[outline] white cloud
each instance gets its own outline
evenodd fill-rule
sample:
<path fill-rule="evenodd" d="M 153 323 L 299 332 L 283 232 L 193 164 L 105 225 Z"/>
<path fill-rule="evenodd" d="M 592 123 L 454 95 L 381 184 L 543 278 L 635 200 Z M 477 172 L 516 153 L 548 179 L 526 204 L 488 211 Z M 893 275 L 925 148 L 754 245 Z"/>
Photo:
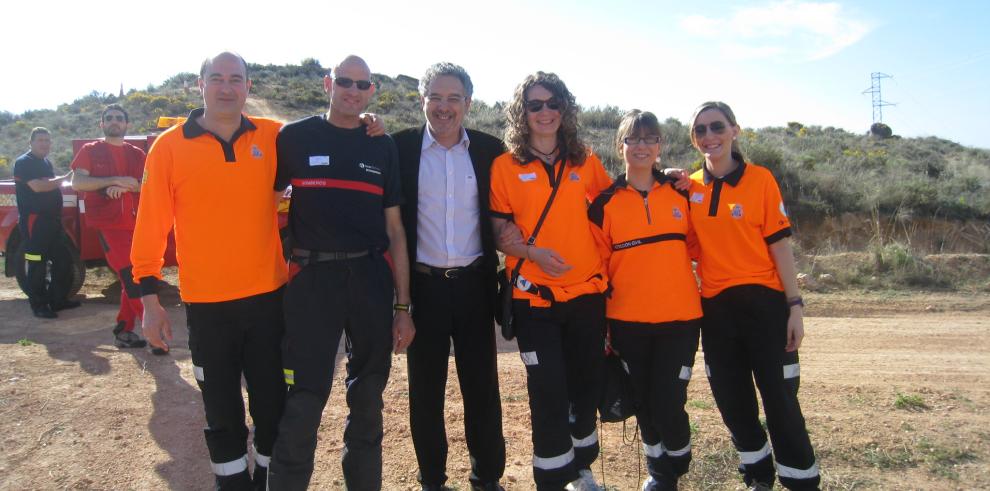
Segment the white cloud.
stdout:
<path fill-rule="evenodd" d="M 872 28 L 869 23 L 846 14 L 839 3 L 822 3 L 786 0 L 757 6 L 738 8 L 731 15 L 724 17 L 711 17 L 700 15 L 693 15 L 681 18 L 680 28 L 689 34 L 710 39 L 720 39 L 719 47 L 724 55 L 734 58 L 780 58 L 806 61 L 827 58 L 856 43 L 868 34 Z"/>

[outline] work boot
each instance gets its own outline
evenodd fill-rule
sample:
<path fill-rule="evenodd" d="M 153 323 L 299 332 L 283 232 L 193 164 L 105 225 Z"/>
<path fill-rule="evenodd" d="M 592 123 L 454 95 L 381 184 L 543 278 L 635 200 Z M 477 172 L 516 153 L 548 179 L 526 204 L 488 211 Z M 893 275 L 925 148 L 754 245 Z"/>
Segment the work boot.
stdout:
<path fill-rule="evenodd" d="M 661 475 L 661 479 L 657 479 L 652 476 L 648 476 L 644 481 L 641 487 L 641 491 L 677 491 L 678 489 L 677 479 L 664 476 Z"/>
<path fill-rule="evenodd" d="M 52 319 L 57 318 L 57 314 L 47 305 L 43 305 L 32 309 L 35 317 L 46 319 Z"/>
<path fill-rule="evenodd" d="M 57 312 L 63 310 L 73 309 L 81 306 L 81 302 L 74 300 L 66 300 L 60 303 L 51 303 L 51 310 Z"/>
<path fill-rule="evenodd" d="M 772 486 L 759 482 L 754 482 L 746 489 L 749 491 L 768 491 L 772 490 Z"/>
<path fill-rule="evenodd" d="M 472 483 L 471 488 L 472 491 L 505 491 L 503 487 L 497 482 L 485 482 L 483 483 Z"/>

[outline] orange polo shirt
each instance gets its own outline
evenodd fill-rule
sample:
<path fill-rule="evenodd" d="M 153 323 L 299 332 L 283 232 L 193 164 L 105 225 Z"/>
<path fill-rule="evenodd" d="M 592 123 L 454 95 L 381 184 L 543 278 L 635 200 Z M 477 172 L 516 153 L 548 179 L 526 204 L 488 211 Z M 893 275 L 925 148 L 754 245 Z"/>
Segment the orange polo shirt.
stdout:
<path fill-rule="evenodd" d="M 134 278 L 141 283 L 143 294 L 152 293 L 157 282 L 150 279 L 160 277 L 167 237 L 174 224 L 180 295 L 185 302 L 217 302 L 242 298 L 275 290 L 287 281 L 287 266 L 282 255 L 273 189 L 276 169 L 275 140 L 282 123 L 273 120 L 242 116 L 241 125 L 228 144 L 195 123 L 202 110 L 193 111 L 183 125 L 171 128 L 156 139 L 148 154 L 131 254 Z"/>
<path fill-rule="evenodd" d="M 537 223 L 552 190 L 551 181 L 556 175 L 561 164 L 566 166 L 562 175 L 560 187 L 548 214 L 536 238 L 535 246 L 553 249 L 573 268 L 559 277 L 548 276 L 536 263 L 526 260 L 519 274 L 526 281 L 550 288 L 555 301 L 566 301 L 584 294 L 603 292 L 607 285 L 607 278 L 588 222 L 587 209 L 590 201 L 612 183 L 597 155 L 589 154 L 583 165 L 575 166 L 567 162 L 558 162 L 551 168 L 538 159 L 521 165 L 508 151 L 497 158 L 492 165 L 490 206 L 492 216 L 513 220 L 520 229 L 524 238 L 528 238 Z M 530 305 L 536 307 L 547 306 L 550 302 L 534 294 L 515 288 L 512 297 L 530 300 Z M 506 257 L 507 275 L 514 268 L 519 258 Z"/>
<path fill-rule="evenodd" d="M 620 176 L 611 187 L 601 193 L 592 204 L 588 213 L 592 228 L 606 266 L 612 290 L 607 301 L 607 318 L 621 321 L 653 324 L 697 319 L 702 316 L 698 286 L 692 269 L 687 243 L 694 235 L 686 196 L 673 189 L 672 180 L 655 170 L 653 187 L 644 193 L 628 185 L 625 175 Z"/>
<path fill-rule="evenodd" d="M 791 229 L 779 188 L 772 174 L 766 168 L 750 163 L 740 165 L 732 172 L 720 179 L 715 178 L 704 168 L 691 175 L 692 183 L 689 195 L 692 222 L 698 237 L 701 250 L 697 271 L 701 281 L 701 295 L 709 299 L 729 287 L 746 284 L 758 284 L 783 292 L 783 287 L 768 246 L 791 235 Z"/>

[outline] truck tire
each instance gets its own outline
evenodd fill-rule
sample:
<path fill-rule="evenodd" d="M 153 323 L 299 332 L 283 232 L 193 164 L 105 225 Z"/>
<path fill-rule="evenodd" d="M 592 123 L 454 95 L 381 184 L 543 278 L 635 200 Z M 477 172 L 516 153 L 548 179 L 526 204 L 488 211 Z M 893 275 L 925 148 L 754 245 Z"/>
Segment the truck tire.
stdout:
<path fill-rule="evenodd" d="M 73 297 L 79 292 L 85 280 L 86 270 L 85 265 L 80 258 L 79 253 L 69 238 L 63 235 L 51 254 L 56 258 L 55 264 L 59 265 L 61 274 L 56 274 L 57 283 L 53 288 L 53 301 L 57 304 Z M 18 284 L 22 291 L 27 295 L 27 280 L 26 263 L 24 256 L 27 242 L 21 240 L 13 257 L 11 258 Z M 51 280 L 52 263 L 49 259 L 47 282 Z"/>

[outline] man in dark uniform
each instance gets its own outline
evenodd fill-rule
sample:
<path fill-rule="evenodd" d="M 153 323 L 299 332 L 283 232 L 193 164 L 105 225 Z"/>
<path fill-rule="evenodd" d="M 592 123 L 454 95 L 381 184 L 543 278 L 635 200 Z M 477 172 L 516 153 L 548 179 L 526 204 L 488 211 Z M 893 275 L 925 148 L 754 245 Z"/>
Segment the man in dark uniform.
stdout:
<path fill-rule="evenodd" d="M 56 257 L 59 250 L 57 246 L 64 237 L 61 220 L 62 198 L 60 188 L 63 182 L 71 178 L 71 172 L 57 177 L 51 163 L 47 158 L 52 144 L 50 131 L 45 128 L 37 127 L 31 130 L 30 150 L 15 160 L 14 172 L 16 199 L 19 215 L 19 227 L 22 240 L 27 241 L 24 258 L 27 263 L 27 286 L 29 302 L 35 316 L 41 318 L 57 318 L 55 311 L 79 306 L 79 302 L 66 300 L 63 292 L 55 292 L 58 276 L 69 274 L 69 258 Z M 46 282 L 48 260 L 52 262 L 51 279 Z"/>
<path fill-rule="evenodd" d="M 451 343 L 453 339 L 455 360 L 464 406 L 465 439 L 471 456 L 471 485 L 474 490 L 498 490 L 505 463 L 505 443 L 502 427 L 493 320 L 497 261 L 489 214 L 490 167 L 493 160 L 505 150 L 501 140 L 482 132 L 465 129 L 462 124 L 470 106 L 473 87 L 470 77 L 461 66 L 440 62 L 428 68 L 419 85 L 427 125 L 399 131 L 394 136 L 398 149 L 405 202 L 401 210 L 412 268 L 411 291 L 416 310 L 412 317 L 418 327 L 415 341 L 410 345 L 408 359 L 410 426 L 419 466 L 419 480 L 424 490 L 443 490 L 448 447 L 444 419 L 445 392 Z"/>
<path fill-rule="evenodd" d="M 293 243 L 289 282 L 285 294 L 286 333 L 283 342 L 284 376 L 289 389 L 267 480 L 271 490 L 302 490 L 307 488 L 313 471 L 317 432 L 330 391 L 337 348 L 342 334 L 346 331 L 348 352 L 346 388 L 349 412 L 343 437 L 342 467 L 347 490 L 380 490 L 383 440 L 382 397 L 391 366 L 391 351 L 402 352 L 414 336 L 408 282 L 408 255 L 399 209 L 401 199 L 396 148 L 390 137 L 368 137 L 359 117 L 375 91 L 367 64 L 359 57 L 349 56 L 323 80 L 331 102 L 326 115 L 309 117 L 284 126 L 277 139 L 278 166 L 275 190 L 293 185 L 289 222 Z"/>

